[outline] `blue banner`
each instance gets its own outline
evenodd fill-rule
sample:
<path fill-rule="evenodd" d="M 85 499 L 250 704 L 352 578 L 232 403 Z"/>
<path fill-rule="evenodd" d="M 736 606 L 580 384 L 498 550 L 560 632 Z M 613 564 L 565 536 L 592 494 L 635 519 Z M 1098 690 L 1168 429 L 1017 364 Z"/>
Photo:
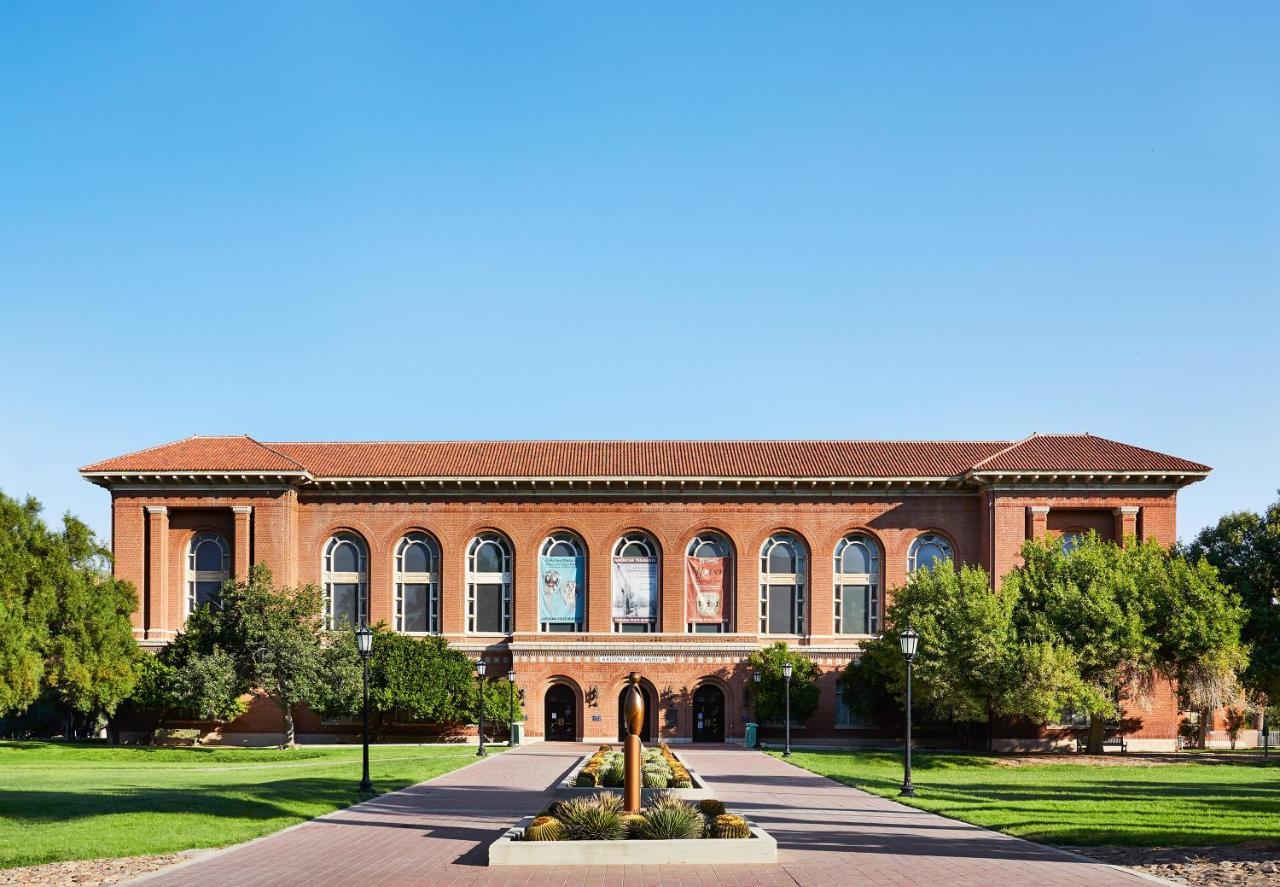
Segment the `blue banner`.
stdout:
<path fill-rule="evenodd" d="M 566 623 L 581 624 L 583 620 L 583 609 L 584 559 L 580 557 L 556 556 L 541 556 L 539 560 L 540 571 L 539 586 L 539 609 L 541 623 Z"/>

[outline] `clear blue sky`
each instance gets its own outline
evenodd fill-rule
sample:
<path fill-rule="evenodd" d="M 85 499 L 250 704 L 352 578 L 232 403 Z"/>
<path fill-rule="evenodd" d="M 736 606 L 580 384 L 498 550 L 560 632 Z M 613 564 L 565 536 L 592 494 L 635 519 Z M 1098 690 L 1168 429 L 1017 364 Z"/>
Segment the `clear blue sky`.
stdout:
<path fill-rule="evenodd" d="M 1276 355 L 1280 321 L 1280 7 L 1272 3 L 912 4 L 571 4 L 63 3 L 31 2 L 0 7 L 0 319 L 8 376 L 0 391 L 0 486 L 109 529 L 108 495 L 75 475 L 89 461 L 196 433 L 247 433 L 265 440 L 586 437 L 1018 438 L 1034 431 L 1089 431 L 1210 463 L 1215 475 L 1182 494 L 1183 538 L 1227 510 L 1264 507 L 1280 485 Z"/>

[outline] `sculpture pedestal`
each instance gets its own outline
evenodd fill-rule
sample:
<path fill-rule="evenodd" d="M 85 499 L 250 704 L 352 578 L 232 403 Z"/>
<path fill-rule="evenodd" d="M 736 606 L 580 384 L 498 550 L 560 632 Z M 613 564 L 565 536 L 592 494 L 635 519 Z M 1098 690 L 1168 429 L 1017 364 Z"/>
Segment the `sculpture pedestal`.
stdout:
<path fill-rule="evenodd" d="M 638 735 L 630 734 L 624 740 L 624 811 L 628 813 L 639 813 L 641 806 L 641 791 L 642 783 L 641 776 L 642 760 L 641 741 Z"/>

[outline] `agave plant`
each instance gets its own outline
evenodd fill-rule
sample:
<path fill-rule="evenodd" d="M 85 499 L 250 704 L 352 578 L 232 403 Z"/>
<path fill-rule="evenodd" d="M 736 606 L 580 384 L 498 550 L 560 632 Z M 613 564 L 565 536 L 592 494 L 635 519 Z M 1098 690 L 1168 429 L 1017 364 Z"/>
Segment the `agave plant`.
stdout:
<path fill-rule="evenodd" d="M 677 804 L 669 804 L 659 807 L 651 807 L 644 816 L 644 822 L 637 828 L 637 837 L 646 840 L 673 840 L 702 838 L 704 830 L 704 817 L 694 806 L 681 802 Z"/>
<path fill-rule="evenodd" d="M 598 796 L 588 799 L 575 799 L 565 803 L 561 810 L 560 818 L 568 840 L 620 840 L 626 838 L 627 828 L 620 812 L 621 798 L 611 794 Z M 603 797 L 608 797 L 611 801 L 603 802 Z"/>

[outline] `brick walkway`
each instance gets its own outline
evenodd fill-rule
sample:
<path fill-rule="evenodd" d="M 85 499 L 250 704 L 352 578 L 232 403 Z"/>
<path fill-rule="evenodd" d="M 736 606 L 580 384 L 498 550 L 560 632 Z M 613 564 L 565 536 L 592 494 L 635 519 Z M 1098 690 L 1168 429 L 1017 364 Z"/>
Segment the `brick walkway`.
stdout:
<path fill-rule="evenodd" d="M 542 743 L 507 752 L 436 779 L 135 881 L 148 887 L 258 887 L 285 885 L 459 885 L 465 887 L 561 887 L 669 885 L 675 887 L 770 885 L 944 885 L 948 887 L 997 887 L 1001 885 L 1141 885 L 1144 880 L 1114 869 L 887 801 L 837 784 L 761 754 L 732 747 L 698 748 L 683 752 L 731 808 L 745 812 L 778 838 L 780 864 L 764 866 L 679 866 L 486 868 L 486 845 L 517 819 L 547 804 L 550 790 L 587 747 Z"/>

